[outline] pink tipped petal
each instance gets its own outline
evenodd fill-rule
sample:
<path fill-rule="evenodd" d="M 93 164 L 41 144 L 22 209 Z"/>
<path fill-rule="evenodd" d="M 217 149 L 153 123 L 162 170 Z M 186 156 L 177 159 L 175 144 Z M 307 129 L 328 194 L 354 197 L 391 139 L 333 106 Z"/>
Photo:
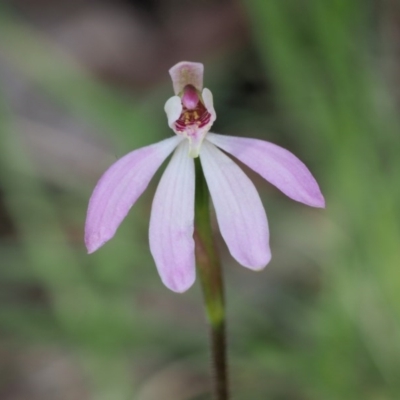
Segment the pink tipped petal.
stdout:
<path fill-rule="evenodd" d="M 267 219 L 261 200 L 253 184 L 245 174 L 231 159 L 205 139 L 200 156 L 202 166 L 212 199 L 221 233 L 231 254 L 240 264 L 251 269 L 259 270 L 265 267 L 271 259 L 269 244 L 269 233 Z"/>
<path fill-rule="evenodd" d="M 195 181 L 194 162 L 192 158 L 188 157 L 188 144 L 185 140 L 177 148 L 159 183 L 153 202 L 149 230 L 150 248 L 163 283 L 170 289 L 176 292 L 184 292 L 195 282 L 195 263 L 193 234 L 194 230 L 194 197 Z"/>
<path fill-rule="evenodd" d="M 189 62 L 183 61 L 185 62 L 180 62 L 171 68 L 169 71 L 173 83 L 174 93 L 177 95 L 181 93 L 186 85 L 192 85 L 199 91 L 201 91 L 203 86 L 203 75 L 204 67 L 202 63 Z"/>
<path fill-rule="evenodd" d="M 179 118 L 181 114 L 183 109 L 181 100 L 179 96 L 174 96 L 170 98 L 169 98 L 165 104 L 164 109 L 167 115 L 168 123 L 169 127 L 173 129 L 174 128 L 174 124 Z"/>
<path fill-rule="evenodd" d="M 85 241 L 88 252 L 91 253 L 95 251 L 107 241 L 113 237 L 118 227 L 127 214 L 131 207 L 146 188 L 151 179 L 162 163 L 179 143 L 183 139 L 176 136 L 157 143 L 134 151 L 121 158 L 110 167 L 102 176 L 96 186 L 90 199 L 87 214 L 85 230 Z"/>
<path fill-rule="evenodd" d="M 265 179 L 275 186 L 292 199 L 314 207 L 325 207 L 325 201 L 323 196 L 316 181 L 306 166 L 298 158 L 288 151 L 272 143 L 260 140 L 240 137 L 225 136 L 217 134 L 209 133 L 207 139 L 214 144 L 235 157 L 259 174 Z"/>
<path fill-rule="evenodd" d="M 204 103 L 205 106 L 208 112 L 210 113 L 211 117 L 211 122 L 214 122 L 216 119 L 216 113 L 213 104 L 213 97 L 212 93 L 209 89 L 205 88 L 204 88 L 202 92 L 202 96 Z"/>

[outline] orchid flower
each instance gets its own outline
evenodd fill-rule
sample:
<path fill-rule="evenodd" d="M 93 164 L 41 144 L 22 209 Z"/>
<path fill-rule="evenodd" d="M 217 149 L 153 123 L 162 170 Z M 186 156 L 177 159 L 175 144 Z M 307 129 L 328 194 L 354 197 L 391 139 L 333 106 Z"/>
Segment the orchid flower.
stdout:
<path fill-rule="evenodd" d="M 199 157 L 214 207 L 221 234 L 232 256 L 242 265 L 253 270 L 261 270 L 267 265 L 271 258 L 267 217 L 259 196 L 253 183 L 232 159 L 226 153 L 241 161 L 292 199 L 313 207 L 325 207 L 325 202 L 317 183 L 305 165 L 290 152 L 274 144 L 256 139 L 227 136 L 208 132 L 216 118 L 211 90 L 203 87 L 203 67 L 202 63 L 180 62 L 169 70 L 172 79 L 175 95 L 166 102 L 165 107 L 169 127 L 175 132 L 174 136 L 151 145 L 132 151 L 113 164 L 104 174 L 96 185 L 89 203 L 85 231 L 85 242 L 89 253 L 94 252 L 112 237 L 132 206 L 144 191 L 155 173 L 168 156 L 174 152 L 157 188 L 152 205 L 149 232 L 150 249 L 163 283 L 170 289 L 177 292 L 184 292 L 195 282 L 194 210 L 195 190 L 195 175 L 194 158 Z"/>

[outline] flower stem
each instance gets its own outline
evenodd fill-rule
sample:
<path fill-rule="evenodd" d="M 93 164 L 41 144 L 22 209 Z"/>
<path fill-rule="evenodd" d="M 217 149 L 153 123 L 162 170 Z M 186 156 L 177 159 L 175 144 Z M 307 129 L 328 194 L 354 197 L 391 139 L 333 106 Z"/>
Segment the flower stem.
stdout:
<path fill-rule="evenodd" d="M 214 372 L 214 396 L 215 400 L 228 400 L 228 379 L 227 374 L 226 351 L 225 312 L 223 282 L 221 267 L 214 243 L 210 218 L 209 195 L 207 186 L 200 162 L 196 157 L 196 185 L 195 218 L 195 232 L 194 236 L 197 268 L 199 273 L 203 292 L 207 316 L 210 324 L 211 332 L 211 349 Z"/>

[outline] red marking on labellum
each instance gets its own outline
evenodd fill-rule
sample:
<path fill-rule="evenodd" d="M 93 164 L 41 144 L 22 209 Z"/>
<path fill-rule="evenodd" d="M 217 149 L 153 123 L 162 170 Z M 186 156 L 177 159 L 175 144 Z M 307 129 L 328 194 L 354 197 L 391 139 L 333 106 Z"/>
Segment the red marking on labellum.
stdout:
<path fill-rule="evenodd" d="M 197 105 L 194 109 L 188 110 L 183 104 L 183 110 L 180 117 L 175 123 L 176 130 L 181 131 L 185 131 L 188 127 L 192 126 L 196 126 L 200 128 L 208 124 L 210 120 L 211 116 L 201 101 L 199 101 Z"/>

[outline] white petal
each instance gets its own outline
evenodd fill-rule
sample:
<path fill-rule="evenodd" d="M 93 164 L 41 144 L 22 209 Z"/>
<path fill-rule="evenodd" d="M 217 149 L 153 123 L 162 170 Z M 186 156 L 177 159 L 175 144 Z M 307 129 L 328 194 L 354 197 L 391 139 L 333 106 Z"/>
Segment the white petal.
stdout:
<path fill-rule="evenodd" d="M 200 159 L 215 209 L 218 223 L 223 237 L 232 256 L 242 265 L 255 270 L 262 269 L 270 261 L 269 234 L 267 219 L 261 200 L 253 184 L 245 174 L 234 162 L 205 138 L 200 155 Z"/>
<path fill-rule="evenodd" d="M 198 91 L 201 91 L 203 86 L 203 77 L 204 67 L 202 63 L 189 62 L 183 61 L 178 63 L 169 70 L 170 75 L 172 79 L 174 91 L 176 95 L 180 94 L 185 86 L 189 84 L 193 85 Z"/>
<path fill-rule="evenodd" d="M 168 123 L 169 127 L 173 129 L 174 129 L 174 124 L 179 118 L 181 114 L 183 109 L 181 100 L 179 96 L 172 96 L 174 97 L 169 98 L 165 104 L 164 109 L 167 115 Z"/>
<path fill-rule="evenodd" d="M 290 152 L 283 148 L 266 141 L 255 139 L 239 137 L 235 137 L 209 133 L 207 139 L 214 144 L 234 156 L 279 189 L 285 194 L 292 199 L 314 207 L 325 207 L 325 201 L 323 196 L 316 181 L 304 163 Z"/>
<path fill-rule="evenodd" d="M 182 139 L 182 138 L 175 136 L 155 144 L 138 149 L 129 153 L 114 163 L 103 175 L 98 182 L 90 199 L 87 214 L 85 229 L 85 241 L 89 253 L 94 252 L 106 242 L 113 237 L 118 227 L 127 214 L 129 210 L 148 185 L 153 176 L 162 163 L 169 155 Z"/>
<path fill-rule="evenodd" d="M 193 234 L 194 230 L 194 195 L 195 183 L 194 160 L 188 156 L 188 143 L 185 139 L 177 148 L 159 183 L 153 202 L 149 230 L 150 248 L 163 283 L 170 289 L 177 292 L 182 292 L 186 290 L 195 282 L 195 262 Z"/>
<path fill-rule="evenodd" d="M 213 104 L 213 97 L 212 93 L 209 89 L 205 88 L 204 88 L 202 93 L 202 97 L 204 102 L 204 104 L 207 110 L 211 115 L 211 122 L 214 122 L 216 119 L 216 113 Z"/>

